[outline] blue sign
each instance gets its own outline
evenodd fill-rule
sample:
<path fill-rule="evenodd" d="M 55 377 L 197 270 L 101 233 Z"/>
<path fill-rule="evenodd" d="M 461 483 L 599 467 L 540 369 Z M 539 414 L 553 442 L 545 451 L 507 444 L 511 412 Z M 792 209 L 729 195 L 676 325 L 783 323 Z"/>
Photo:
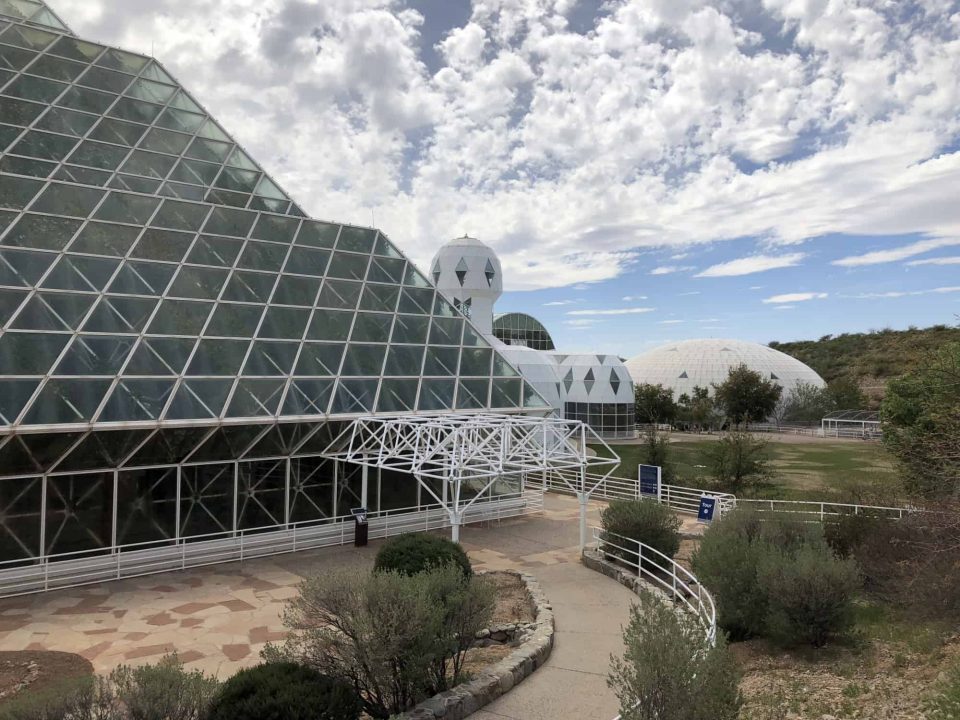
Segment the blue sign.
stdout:
<path fill-rule="evenodd" d="M 713 497 L 702 496 L 700 500 L 698 511 L 698 522 L 710 522 L 713 520 L 717 499 Z"/>
<path fill-rule="evenodd" d="M 659 496 L 660 472 L 659 466 L 646 465 L 639 465 L 639 481 L 641 494 Z"/>

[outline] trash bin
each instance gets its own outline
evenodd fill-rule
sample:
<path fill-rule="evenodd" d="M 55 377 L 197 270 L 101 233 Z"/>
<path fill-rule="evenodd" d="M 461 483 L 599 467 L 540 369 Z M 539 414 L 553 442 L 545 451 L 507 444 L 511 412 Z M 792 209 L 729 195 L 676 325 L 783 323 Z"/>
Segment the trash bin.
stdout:
<path fill-rule="evenodd" d="M 366 508 L 354 508 L 350 509 L 355 521 L 355 534 L 354 543 L 355 547 L 362 547 L 368 545 L 368 521 Z"/>

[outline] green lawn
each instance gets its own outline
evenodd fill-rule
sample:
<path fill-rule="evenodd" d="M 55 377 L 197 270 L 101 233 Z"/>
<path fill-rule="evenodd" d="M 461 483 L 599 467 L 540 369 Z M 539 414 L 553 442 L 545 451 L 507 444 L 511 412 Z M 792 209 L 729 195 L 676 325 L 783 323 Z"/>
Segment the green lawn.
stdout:
<path fill-rule="evenodd" d="M 817 499 L 843 501 L 853 489 L 867 487 L 890 494 L 897 485 L 897 474 L 890 457 L 881 444 L 862 442 L 837 442 L 812 438 L 807 442 L 785 442 L 773 436 L 769 438 L 768 453 L 775 476 L 770 483 L 757 488 L 752 494 L 758 497 L 781 499 Z M 709 473 L 703 453 L 706 444 L 715 441 L 715 436 L 699 436 L 677 433 L 672 436 L 671 448 L 678 475 L 677 484 L 702 487 L 707 486 Z M 611 445 L 621 459 L 621 466 L 615 474 L 635 478 L 643 449 L 641 445 Z"/>

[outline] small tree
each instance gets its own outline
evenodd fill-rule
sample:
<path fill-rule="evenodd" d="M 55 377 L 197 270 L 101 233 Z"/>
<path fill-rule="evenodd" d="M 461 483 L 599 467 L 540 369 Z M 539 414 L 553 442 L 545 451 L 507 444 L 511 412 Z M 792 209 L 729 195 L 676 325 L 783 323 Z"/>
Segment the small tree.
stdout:
<path fill-rule="evenodd" d="M 691 395 L 684 394 L 679 397 L 678 416 L 690 424 L 691 428 L 699 431 L 712 429 L 717 423 L 717 410 L 713 400 L 710 396 L 708 388 L 694 386 Z"/>
<path fill-rule="evenodd" d="M 749 369 L 745 363 L 730 369 L 727 379 L 719 385 L 714 385 L 714 401 L 722 410 L 729 421 L 738 427 L 753 422 L 762 422 L 771 417 L 782 394 L 782 387 L 762 377 L 759 373 Z"/>
<path fill-rule="evenodd" d="M 674 483 L 676 476 L 676 467 L 672 460 L 672 453 L 668 435 L 658 430 L 654 427 L 650 427 L 642 435 L 643 443 L 640 447 L 640 453 L 639 457 L 641 464 L 661 467 L 661 479 L 663 483 L 669 484 Z"/>
<path fill-rule="evenodd" d="M 833 409 L 837 410 L 848 409 L 859 409 L 865 407 L 867 401 L 866 397 L 857 382 L 849 378 L 837 378 L 829 383 L 827 387 L 827 394 Z"/>
<path fill-rule="evenodd" d="M 818 423 L 829 412 L 837 408 L 836 407 L 828 389 L 816 386 L 811 383 L 799 382 L 786 397 L 786 406 L 784 412 L 784 420 L 789 422 L 812 423 Z"/>
<path fill-rule="evenodd" d="M 660 384 L 655 385 L 644 383 L 634 385 L 636 416 L 637 424 L 673 424 L 677 417 L 678 408 L 673 397 L 673 389 L 665 388 Z"/>
<path fill-rule="evenodd" d="M 613 658 L 611 674 L 608 683 L 617 695 L 623 720 L 736 720 L 742 702 L 738 687 L 740 674 L 724 638 L 719 638 L 715 646 L 710 644 L 701 625 L 689 615 L 668 604 L 647 590 L 640 594 L 640 604 L 631 606 L 630 618 L 624 637 L 626 649 L 623 659 Z"/>
<path fill-rule="evenodd" d="M 773 473 L 769 461 L 769 445 L 767 441 L 745 432 L 735 431 L 725 434 L 714 443 L 705 444 L 703 451 L 707 465 L 717 487 L 726 492 L 737 493 L 749 486 L 753 486 L 769 479 Z"/>

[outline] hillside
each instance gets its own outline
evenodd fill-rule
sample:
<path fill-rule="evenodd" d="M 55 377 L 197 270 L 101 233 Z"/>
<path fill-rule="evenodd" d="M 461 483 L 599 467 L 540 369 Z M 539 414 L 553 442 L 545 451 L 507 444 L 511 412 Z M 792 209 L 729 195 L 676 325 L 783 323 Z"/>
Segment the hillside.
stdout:
<path fill-rule="evenodd" d="M 887 380 L 903 374 L 925 354 L 949 342 L 960 342 L 960 328 L 938 325 L 923 329 L 912 328 L 904 331 L 884 330 L 868 333 L 828 335 L 814 341 L 800 341 L 783 343 L 771 342 L 769 346 L 801 360 L 815 370 L 829 383 L 839 379 L 856 381 L 874 403 L 882 398 Z"/>

